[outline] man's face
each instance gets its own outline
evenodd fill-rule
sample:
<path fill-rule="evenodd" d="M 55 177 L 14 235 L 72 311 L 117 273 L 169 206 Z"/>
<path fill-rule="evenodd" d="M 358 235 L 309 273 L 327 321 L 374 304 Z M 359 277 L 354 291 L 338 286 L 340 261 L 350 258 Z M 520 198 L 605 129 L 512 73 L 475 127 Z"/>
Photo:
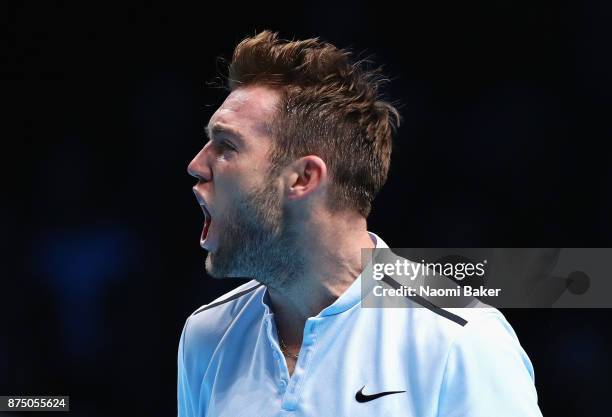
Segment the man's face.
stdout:
<path fill-rule="evenodd" d="M 211 118 L 207 129 L 210 140 L 189 164 L 188 172 L 199 180 L 193 189 L 205 215 L 200 245 L 209 252 L 206 262 L 207 273 L 215 277 L 237 276 L 254 278 L 263 274 L 269 274 L 278 269 L 278 259 L 285 259 L 291 248 L 289 233 L 285 226 L 280 183 L 270 175 L 270 163 L 267 154 L 272 144 L 272 138 L 268 126 L 274 115 L 279 97 L 275 91 L 265 87 L 253 86 L 238 89 L 232 92 Z"/>

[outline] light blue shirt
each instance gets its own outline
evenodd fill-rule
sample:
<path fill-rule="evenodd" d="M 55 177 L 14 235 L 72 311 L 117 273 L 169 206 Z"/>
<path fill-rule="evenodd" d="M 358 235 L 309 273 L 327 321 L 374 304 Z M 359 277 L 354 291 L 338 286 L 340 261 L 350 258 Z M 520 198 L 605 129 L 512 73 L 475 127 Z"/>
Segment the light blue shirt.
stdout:
<path fill-rule="evenodd" d="M 180 340 L 178 354 L 178 417 L 213 416 L 240 417 L 301 416 L 477 417 L 499 417 L 542 416 L 537 404 L 533 369 L 512 328 L 501 313 L 493 308 L 443 309 L 450 314 L 441 315 L 427 308 L 361 308 L 361 276 L 332 304 L 306 322 L 298 361 L 291 377 L 279 346 L 273 314 L 267 304 L 267 288 L 254 279 L 195 311 L 186 321 Z M 377 235 L 370 233 L 378 248 L 388 247 Z"/>

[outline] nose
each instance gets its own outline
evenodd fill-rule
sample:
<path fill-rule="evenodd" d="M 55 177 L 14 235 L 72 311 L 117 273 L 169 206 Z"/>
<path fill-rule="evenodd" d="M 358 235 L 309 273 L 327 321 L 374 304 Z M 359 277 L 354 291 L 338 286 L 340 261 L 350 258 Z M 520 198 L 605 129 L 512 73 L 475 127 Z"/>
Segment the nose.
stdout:
<path fill-rule="evenodd" d="M 202 181 L 207 182 L 212 180 L 212 171 L 209 164 L 207 160 L 207 152 L 208 144 L 202 148 L 189 164 L 187 168 L 188 174 Z"/>

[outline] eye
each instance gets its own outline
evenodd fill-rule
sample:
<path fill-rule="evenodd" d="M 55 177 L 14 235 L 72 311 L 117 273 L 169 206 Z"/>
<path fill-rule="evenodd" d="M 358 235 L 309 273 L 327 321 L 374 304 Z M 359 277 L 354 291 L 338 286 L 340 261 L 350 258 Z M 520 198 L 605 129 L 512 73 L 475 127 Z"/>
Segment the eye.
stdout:
<path fill-rule="evenodd" d="M 228 142 L 224 140 L 219 143 L 219 145 L 220 149 L 225 150 L 223 151 L 230 150 L 235 151 L 236 150 L 233 145 Z"/>
<path fill-rule="evenodd" d="M 235 152 L 236 148 L 229 142 L 225 140 L 221 140 L 214 142 L 213 146 L 215 147 L 216 151 L 220 154 L 224 154 L 230 152 Z"/>

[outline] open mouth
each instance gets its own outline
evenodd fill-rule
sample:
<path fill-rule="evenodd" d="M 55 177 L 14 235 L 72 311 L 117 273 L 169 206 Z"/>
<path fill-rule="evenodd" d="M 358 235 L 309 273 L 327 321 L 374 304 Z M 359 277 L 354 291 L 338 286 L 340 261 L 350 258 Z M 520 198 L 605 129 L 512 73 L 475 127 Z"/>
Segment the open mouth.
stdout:
<path fill-rule="evenodd" d="M 204 215 L 204 223 L 202 232 L 201 237 L 201 245 L 204 244 L 208 234 L 209 227 L 211 223 L 212 218 L 207 208 L 202 203 L 201 207 L 203 211 Z"/>

